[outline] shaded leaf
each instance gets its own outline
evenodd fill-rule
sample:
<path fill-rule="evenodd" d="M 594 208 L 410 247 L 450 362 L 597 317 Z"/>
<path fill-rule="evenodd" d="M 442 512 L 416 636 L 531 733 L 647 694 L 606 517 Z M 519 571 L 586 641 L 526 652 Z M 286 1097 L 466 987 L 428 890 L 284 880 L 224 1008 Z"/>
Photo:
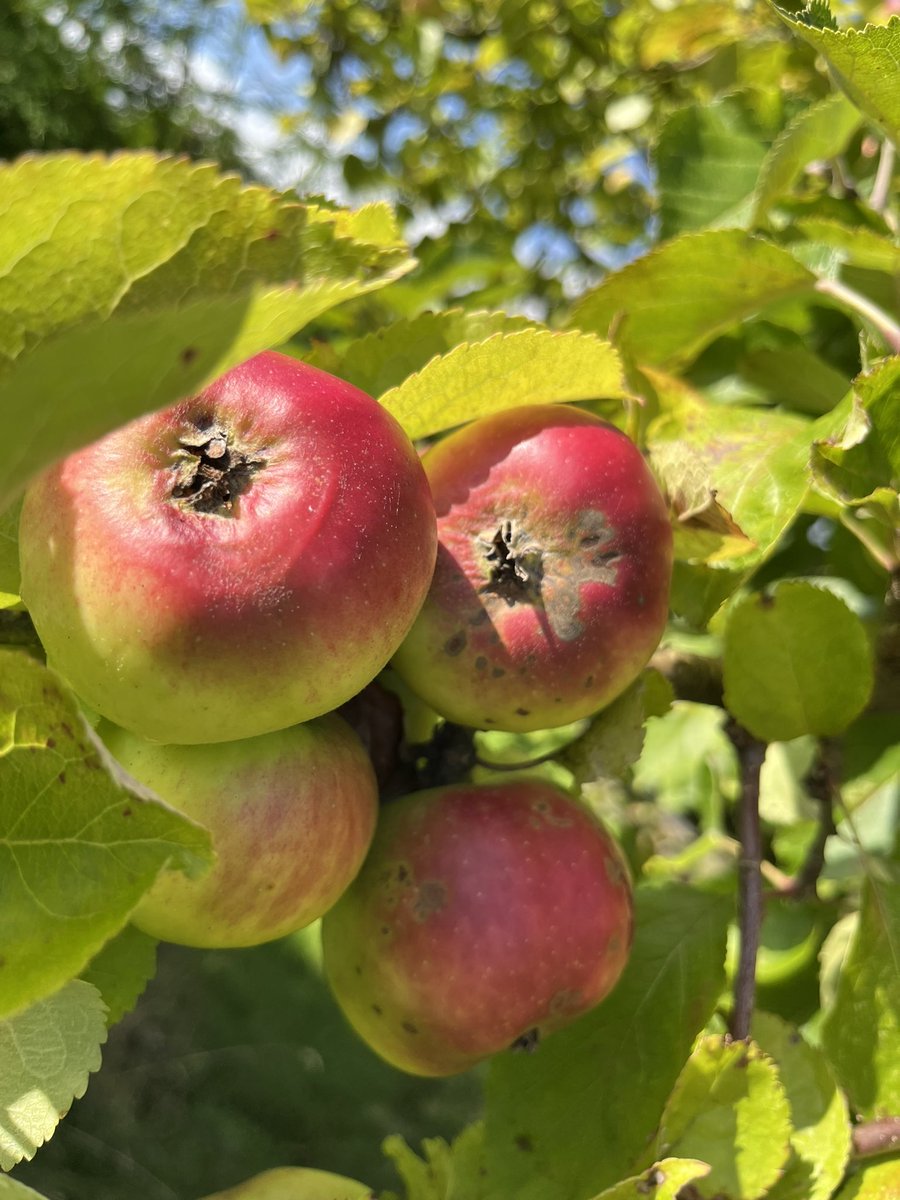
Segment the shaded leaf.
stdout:
<path fill-rule="evenodd" d="M 125 924 L 129 915 L 162 868 L 167 866 L 196 871 L 209 861 L 209 839 L 206 832 L 121 775 L 82 720 L 75 701 L 54 673 L 23 654 L 0 650 L 0 947 L 0 1013 L 13 1012 L 52 992 L 80 971 Z"/>
<path fill-rule="evenodd" d="M 654 156 L 657 170 L 662 238 L 667 238 L 682 232 L 716 226 L 743 227 L 748 223 L 750 212 L 749 198 L 753 192 L 766 151 L 765 143 L 745 128 L 741 111 L 732 98 L 712 104 L 698 104 L 678 109 L 670 115 L 660 131 Z"/>
<path fill-rule="evenodd" d="M 815 277 L 788 252 L 738 230 L 716 230 L 677 237 L 610 275 L 576 304 L 567 324 L 608 337 L 613 330 L 616 342 L 639 362 L 668 368 L 688 363 L 721 332 L 777 302 L 809 292 Z"/>
<path fill-rule="evenodd" d="M 721 1200 L 753 1200 L 764 1195 L 778 1178 L 788 1155 L 791 1132 L 790 1109 L 774 1063 L 752 1042 L 727 1043 L 723 1037 L 709 1036 L 699 1042 L 678 1079 L 661 1120 L 655 1143 L 657 1155 L 668 1154 L 709 1162 L 711 1171 L 693 1185 L 696 1195 Z"/>
<path fill-rule="evenodd" d="M 10 1018 L 0 1019 L 0 1169 L 7 1170 L 23 1159 L 30 1160 L 38 1148 L 52 1135 L 61 1117 L 69 1111 L 72 1101 L 85 1093 L 89 1074 L 100 1067 L 100 1048 L 107 1036 L 103 1002 L 94 986 L 74 979 L 57 992 Z"/>
<path fill-rule="evenodd" d="M 625 398 L 620 361 L 612 346 L 587 333 L 560 333 L 531 329 L 509 334 L 497 334 L 482 342 L 462 345 L 436 359 L 379 398 L 386 409 L 400 421 L 410 438 L 420 438 L 504 409 L 521 405 L 603 398 Z"/>
<path fill-rule="evenodd" d="M 833 158 L 843 150 L 848 140 L 862 122 L 862 117 L 857 108 L 838 92 L 803 110 L 792 119 L 773 144 L 762 163 L 754 194 L 753 221 L 757 224 L 779 198 L 788 194 L 808 164 L 814 160 Z"/>
<path fill-rule="evenodd" d="M 157 941 L 131 925 L 127 926 L 107 943 L 81 974 L 81 978 L 97 988 L 107 1008 L 107 1022 L 111 1027 L 133 1008 L 148 982 L 155 975 Z"/>
<path fill-rule="evenodd" d="M 733 716 L 756 737 L 769 742 L 787 741 L 805 734 L 824 736 L 840 733 L 862 712 L 871 692 L 873 680 L 871 652 L 863 623 L 834 593 L 806 582 L 780 581 L 766 594 L 748 596 L 736 603 L 728 614 L 724 637 L 723 672 L 726 706 Z"/>
<path fill-rule="evenodd" d="M 820 243 L 835 252 L 841 262 L 868 269 L 882 271 L 895 276 L 900 270 L 900 244 L 861 224 L 849 226 L 833 219 L 812 216 L 797 218 L 792 227 L 810 241 Z"/>
<path fill-rule="evenodd" d="M 895 876 L 886 882 L 867 880 L 864 886 L 859 922 L 839 976 L 834 1002 L 822 1025 L 822 1046 L 848 1095 L 854 1113 L 868 1119 L 900 1114 L 900 884 Z"/>
<path fill-rule="evenodd" d="M 505 1054 L 493 1059 L 487 1085 L 485 1153 L 491 1173 L 487 1195 L 492 1200 L 579 1200 L 623 1179 L 644 1149 L 695 1036 L 709 1018 L 723 983 L 725 932 L 731 909 L 730 901 L 678 885 L 636 889 L 635 941 L 625 973 L 611 995 L 593 1012 L 546 1040 L 532 1056 Z"/>
<path fill-rule="evenodd" d="M 392 1135 L 385 1140 L 383 1150 L 392 1161 L 405 1186 L 405 1200 L 480 1200 L 484 1196 L 490 1169 L 484 1161 L 484 1126 L 479 1122 L 466 1127 L 450 1145 L 443 1138 L 426 1138 L 422 1143 L 424 1158 L 420 1158 L 399 1135 Z"/>
<path fill-rule="evenodd" d="M 644 741 L 646 721 L 651 717 L 660 717 L 669 709 L 674 695 L 671 685 L 658 671 L 650 669 L 644 671 L 626 691 L 594 717 L 585 733 L 558 756 L 579 785 L 600 780 L 624 778 L 640 757 Z"/>
<path fill-rule="evenodd" d="M 143 153 L 98 157 L 64 153 L 0 164 L 0 409 L 6 433 L 0 453 L 0 509 L 7 506 L 35 470 L 143 412 L 174 402 L 253 353 L 285 340 L 301 326 L 339 302 L 385 284 L 412 266 L 404 246 L 359 239 L 360 232 L 379 239 L 386 231 L 384 220 L 302 205 L 260 187 L 244 187 L 236 177 L 220 175 L 214 167 Z"/>

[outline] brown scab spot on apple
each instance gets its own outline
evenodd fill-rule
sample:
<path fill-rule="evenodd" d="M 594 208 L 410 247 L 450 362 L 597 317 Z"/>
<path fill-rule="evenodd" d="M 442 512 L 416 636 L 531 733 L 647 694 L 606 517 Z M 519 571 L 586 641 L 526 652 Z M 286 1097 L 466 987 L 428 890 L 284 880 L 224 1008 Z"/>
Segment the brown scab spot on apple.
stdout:
<path fill-rule="evenodd" d="M 568 816 L 559 814 L 555 812 L 552 805 L 547 800 L 537 800 L 532 802 L 531 808 L 536 815 L 545 823 L 550 826 L 560 828 L 567 828 L 572 826 L 572 818 Z"/>
<path fill-rule="evenodd" d="M 467 637 L 464 631 L 460 630 L 451 636 L 445 643 L 443 647 L 444 653 L 451 657 L 455 657 L 461 653 L 465 648 L 467 643 Z"/>
<path fill-rule="evenodd" d="M 496 679 L 503 677 L 506 673 L 505 669 L 501 667 L 494 667 L 491 672 L 491 676 Z"/>
<path fill-rule="evenodd" d="M 447 902 L 447 890 L 444 884 L 436 880 L 424 881 L 419 887 L 412 908 L 413 917 L 417 922 L 424 923 L 431 916 L 443 910 Z"/>
<path fill-rule="evenodd" d="M 530 715 L 530 710 L 523 707 L 518 707 L 515 711 L 517 715 L 525 717 Z"/>
<path fill-rule="evenodd" d="M 553 1017 L 559 1017 L 578 1012 L 581 1007 L 581 997 L 578 991 L 573 989 L 561 989 L 552 996 L 548 1009 L 549 1015 Z"/>
<path fill-rule="evenodd" d="M 625 872 L 622 864 L 617 857 L 610 855 L 605 858 L 605 867 L 607 876 L 610 882 L 617 886 L 625 882 Z"/>
<path fill-rule="evenodd" d="M 589 675 L 586 679 L 584 685 L 585 689 L 590 689 L 594 684 L 594 675 Z"/>
<path fill-rule="evenodd" d="M 528 1153 L 533 1152 L 533 1141 L 532 1136 L 526 1133 L 522 1133 L 515 1137 L 514 1142 L 517 1148 L 522 1151 Z"/>
<path fill-rule="evenodd" d="M 407 1020 L 402 1023 L 402 1029 L 407 1033 L 413 1035 L 417 1035 L 419 1031 L 418 1027 L 412 1022 Z"/>
<path fill-rule="evenodd" d="M 480 671 L 485 670 L 488 664 L 486 656 L 480 655 L 475 658 L 474 664 L 475 668 Z"/>
<path fill-rule="evenodd" d="M 383 1009 L 377 1004 L 373 1003 L 371 1006 L 372 1011 L 379 1016 L 383 1015 Z"/>

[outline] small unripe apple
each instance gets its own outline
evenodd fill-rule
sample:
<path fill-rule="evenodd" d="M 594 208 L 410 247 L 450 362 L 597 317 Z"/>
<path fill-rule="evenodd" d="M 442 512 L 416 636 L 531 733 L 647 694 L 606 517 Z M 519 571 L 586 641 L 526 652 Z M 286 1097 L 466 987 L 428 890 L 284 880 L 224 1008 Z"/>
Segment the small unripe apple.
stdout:
<path fill-rule="evenodd" d="M 629 954 L 632 922 L 631 888 L 617 844 L 585 809 L 552 784 L 521 778 L 497 785 L 460 784 L 421 792 L 384 804 L 371 850 L 358 877 L 322 922 L 326 976 L 348 1020 L 373 1049 L 392 1064 L 411 1073 L 438 1076 L 463 1071 L 484 1058 L 516 1044 L 527 1047 L 596 1005 L 617 982 Z"/>
<path fill-rule="evenodd" d="M 207 1197 L 204 1200 L 375 1200 L 375 1193 L 366 1185 L 332 1173 L 310 1168 L 283 1167 L 266 1171 L 234 1187 Z"/>
<path fill-rule="evenodd" d="M 664 500 L 640 452 L 622 432 L 590 414 L 567 405 L 514 408 L 469 424 L 436 444 L 423 458 L 438 516 L 439 549 L 434 577 L 426 602 L 391 664 L 411 689 L 440 714 L 461 725 L 517 732 L 554 727 L 585 717 L 608 704 L 634 680 L 656 647 L 666 624 L 672 563 L 672 534 Z"/>
<path fill-rule="evenodd" d="M 331 710 L 361 690 L 383 667 L 410 627 L 431 580 L 436 546 L 434 508 L 420 461 L 401 427 L 374 400 L 349 384 L 282 354 L 264 352 L 229 371 L 199 395 L 131 423 L 63 460 L 39 476 L 26 493 L 20 527 L 22 593 L 49 657 L 84 701 L 114 723 L 161 742 L 194 743 L 241 739 L 292 725 Z"/>
<path fill-rule="evenodd" d="M 131 917 L 137 927 L 159 939 L 197 947 L 245 947 L 278 938 L 307 925 L 330 908 L 354 878 L 370 845 L 377 814 L 377 789 L 371 765 L 358 738 L 342 719 L 330 714 L 307 723 L 249 739 L 212 745 L 162 745 L 102 722 L 98 732 L 112 755 L 131 776 L 210 831 L 217 860 L 207 873 L 194 880 L 177 871 L 163 871 Z"/>

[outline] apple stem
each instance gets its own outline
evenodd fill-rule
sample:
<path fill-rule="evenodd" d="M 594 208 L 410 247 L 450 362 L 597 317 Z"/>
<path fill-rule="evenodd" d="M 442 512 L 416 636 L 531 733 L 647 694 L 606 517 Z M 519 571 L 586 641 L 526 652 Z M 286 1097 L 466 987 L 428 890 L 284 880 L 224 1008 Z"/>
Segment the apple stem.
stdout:
<path fill-rule="evenodd" d="M 734 984 L 734 1003 L 730 1024 L 730 1033 L 733 1040 L 746 1040 L 749 1036 L 756 991 L 756 966 L 763 910 L 761 862 L 762 858 L 759 807 L 760 774 L 767 746 L 732 720 L 727 731 L 738 754 L 741 770 L 741 793 L 738 818 L 741 852 L 738 864 L 738 902 L 739 958 Z"/>

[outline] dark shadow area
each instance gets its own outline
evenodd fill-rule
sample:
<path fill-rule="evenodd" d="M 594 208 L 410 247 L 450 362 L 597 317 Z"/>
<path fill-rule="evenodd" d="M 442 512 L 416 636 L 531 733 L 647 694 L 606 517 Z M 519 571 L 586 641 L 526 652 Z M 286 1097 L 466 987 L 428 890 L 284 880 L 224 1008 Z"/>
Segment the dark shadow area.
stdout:
<path fill-rule="evenodd" d="M 100 1071 L 32 1163 L 19 1166 L 12 1176 L 53 1200 L 195 1200 L 274 1166 L 313 1166 L 360 1179 L 376 1189 L 398 1185 L 393 1169 L 380 1150 L 384 1136 L 397 1131 L 415 1146 L 424 1136 L 452 1136 L 480 1110 L 481 1088 L 475 1073 L 445 1080 L 424 1080 L 407 1076 L 383 1064 L 349 1029 L 320 976 L 293 938 L 249 950 L 204 952 L 161 945 L 158 972 L 135 1010 L 111 1031 Z"/>

